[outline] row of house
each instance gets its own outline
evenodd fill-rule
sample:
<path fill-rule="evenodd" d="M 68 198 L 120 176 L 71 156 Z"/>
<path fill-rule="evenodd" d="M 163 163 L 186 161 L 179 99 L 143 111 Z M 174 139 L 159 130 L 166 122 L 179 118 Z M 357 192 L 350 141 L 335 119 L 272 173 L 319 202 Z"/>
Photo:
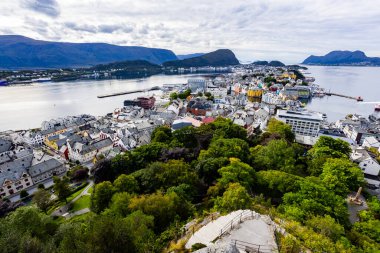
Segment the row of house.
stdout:
<path fill-rule="evenodd" d="M 6 146 L 1 144 L 9 143 L 9 140 L 0 139 L 0 196 L 3 197 L 7 197 L 23 190 L 52 178 L 53 176 L 62 174 L 66 172 L 66 167 L 62 162 L 50 156 L 42 154 L 37 154 L 34 150 L 29 147 L 20 146 L 14 144 Z"/>

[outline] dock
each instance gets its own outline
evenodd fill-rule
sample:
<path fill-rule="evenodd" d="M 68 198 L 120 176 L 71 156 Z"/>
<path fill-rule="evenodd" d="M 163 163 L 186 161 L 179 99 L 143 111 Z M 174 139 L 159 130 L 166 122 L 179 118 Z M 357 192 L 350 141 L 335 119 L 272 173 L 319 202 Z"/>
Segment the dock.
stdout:
<path fill-rule="evenodd" d="M 146 89 L 142 89 L 129 91 L 119 92 L 113 93 L 102 95 L 98 95 L 97 98 L 104 98 L 116 96 L 131 94 L 135 93 L 139 93 L 151 91 L 156 90 L 160 90 L 160 87 L 156 86 L 154 86 L 154 87 Z"/>
<path fill-rule="evenodd" d="M 363 101 L 363 98 L 359 96 L 357 97 L 350 96 L 336 93 L 329 92 L 325 92 L 325 95 L 330 96 L 337 96 L 346 98 L 351 99 L 358 101 Z"/>

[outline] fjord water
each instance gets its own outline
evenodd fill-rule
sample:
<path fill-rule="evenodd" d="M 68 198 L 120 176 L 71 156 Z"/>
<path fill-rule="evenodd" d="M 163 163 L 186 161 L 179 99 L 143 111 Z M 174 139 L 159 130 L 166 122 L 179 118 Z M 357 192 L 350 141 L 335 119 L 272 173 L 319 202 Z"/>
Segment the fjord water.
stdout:
<path fill-rule="evenodd" d="M 184 83 L 194 75 L 158 75 L 142 79 L 118 80 L 81 81 L 54 83 L 50 82 L 33 84 L 25 86 L 0 87 L 0 131 L 26 129 L 40 127 L 42 121 L 71 115 L 85 114 L 104 115 L 123 105 L 123 101 L 143 94 L 134 94 L 98 99 L 98 95 L 131 90 L 142 89 L 169 83 Z M 380 101 L 380 68 L 370 67 L 332 67 L 308 66 L 310 74 L 316 78 L 316 83 L 327 90 L 337 93 L 354 96 L 361 96 L 367 101 Z M 315 111 L 326 113 L 329 121 L 335 121 L 350 113 L 357 113 L 367 116 L 373 112 L 374 104 L 362 104 L 350 99 L 332 96 L 321 98 L 314 98 L 308 103 L 307 107 Z M 159 93 L 159 91 L 152 91 L 150 95 Z"/>
<path fill-rule="evenodd" d="M 83 114 L 90 114 L 96 116 L 101 116 L 113 111 L 116 108 L 122 107 L 124 99 L 132 99 L 138 96 L 147 95 L 159 94 L 161 91 L 152 91 L 148 93 L 138 93 L 99 99 L 97 96 L 116 92 L 129 91 L 150 88 L 154 86 L 162 86 L 162 84 L 179 83 L 186 83 L 188 79 L 195 75 L 157 75 L 151 77 L 140 79 L 118 80 L 80 81 L 53 83 L 55 82 L 38 83 L 22 86 L 16 86 L 0 87 L 0 131 L 26 129 L 40 127 L 43 121 L 61 117 Z"/>
<path fill-rule="evenodd" d="M 361 96 L 364 100 L 364 102 L 380 102 L 380 67 L 346 67 L 324 66 L 307 66 L 308 68 L 309 75 L 315 77 L 315 83 L 326 90 L 331 92 L 356 97 Z M 374 111 L 375 103 L 360 103 L 355 100 L 334 96 L 326 96 L 322 98 L 314 98 L 309 102 L 307 106 L 310 110 L 322 112 L 327 114 L 329 122 L 335 122 L 336 120 L 344 118 L 348 114 L 357 113 L 367 118 Z"/>

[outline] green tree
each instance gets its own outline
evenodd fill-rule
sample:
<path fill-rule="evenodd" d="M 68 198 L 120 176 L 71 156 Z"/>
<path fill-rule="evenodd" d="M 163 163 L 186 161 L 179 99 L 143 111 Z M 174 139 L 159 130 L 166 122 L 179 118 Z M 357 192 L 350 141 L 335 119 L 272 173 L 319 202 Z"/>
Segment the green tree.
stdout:
<path fill-rule="evenodd" d="M 199 161 L 210 158 L 214 158 L 225 157 L 229 158 L 232 157 L 238 158 L 245 163 L 248 159 L 249 153 L 249 148 L 248 143 L 241 139 L 234 138 L 232 139 L 218 139 L 212 142 L 207 150 L 202 150 L 198 158 Z"/>
<path fill-rule="evenodd" d="M 357 190 L 359 186 L 363 185 L 364 179 L 363 173 L 358 166 L 347 159 L 328 159 L 325 163 L 323 167 L 323 171 L 320 176 L 321 180 L 327 188 L 340 195 L 345 196 L 351 191 Z"/>
<path fill-rule="evenodd" d="M 272 134 L 274 133 L 278 133 L 281 137 L 290 142 L 293 142 L 295 138 L 295 137 L 294 133 L 293 133 L 290 125 L 288 125 L 281 121 L 274 119 L 276 118 L 271 118 L 268 123 L 267 130 L 268 132 Z"/>
<path fill-rule="evenodd" d="M 237 138 L 243 140 L 247 140 L 247 133 L 246 129 L 238 125 L 233 123 L 232 120 L 220 117 L 218 117 L 214 122 L 210 124 L 213 129 L 214 129 L 214 133 L 213 140 L 215 140 L 221 138 L 230 139 Z"/>
<path fill-rule="evenodd" d="M 94 192 L 92 195 L 92 210 L 96 213 L 100 213 L 105 209 L 107 208 L 110 202 L 114 192 L 114 189 L 110 181 L 105 181 L 101 183 L 100 183 L 95 186 Z"/>
<path fill-rule="evenodd" d="M 35 192 L 33 197 L 33 201 L 37 206 L 40 210 L 46 213 L 48 209 L 51 205 L 52 204 L 51 200 L 51 196 L 49 192 L 43 189 L 40 189 Z"/>
<path fill-rule="evenodd" d="M 299 190 L 299 183 L 303 180 L 301 177 L 294 175 L 282 171 L 270 170 L 265 171 L 260 171 L 256 173 L 257 181 L 257 190 L 262 193 L 269 197 L 273 197 L 277 198 L 282 197 L 285 193 L 289 192 L 293 192 Z"/>
<path fill-rule="evenodd" d="M 59 241 L 59 252 L 66 253 L 77 253 L 88 252 L 87 239 L 86 234 L 86 230 L 84 224 L 77 222 L 72 222 L 68 223 L 62 223 L 59 228 L 57 232 L 56 237 L 57 241 Z"/>
<path fill-rule="evenodd" d="M 0 252 L 49 252 L 49 249 L 54 251 L 54 245 L 50 245 L 52 241 L 57 229 L 57 224 L 52 220 L 50 216 L 43 214 L 40 210 L 33 206 L 28 206 L 24 207 L 20 207 L 0 221 Z"/>
<path fill-rule="evenodd" d="M 310 227 L 316 232 L 323 235 L 328 237 L 334 241 L 336 241 L 342 237 L 343 235 L 344 237 L 345 230 L 344 232 L 344 227 L 336 222 L 331 216 L 327 215 L 323 216 L 324 217 L 318 216 L 312 217 L 312 218 L 306 221 L 306 225 Z"/>
<path fill-rule="evenodd" d="M 229 165 L 218 170 L 219 174 L 220 174 L 221 178 L 218 179 L 218 182 L 225 187 L 226 187 L 231 183 L 239 183 L 240 185 L 245 187 L 246 189 L 251 191 L 255 178 L 255 171 L 252 167 L 236 158 L 230 158 L 230 163 Z"/>
<path fill-rule="evenodd" d="M 170 143 L 172 139 L 172 132 L 170 128 L 166 126 L 159 126 L 153 130 L 151 137 L 152 142 L 159 142 L 166 143 Z"/>
<path fill-rule="evenodd" d="M 86 232 L 87 242 L 87 252 L 99 253 L 108 252 L 122 252 L 129 253 L 136 252 L 136 248 L 133 242 L 132 235 L 133 231 L 131 231 L 129 226 L 126 221 L 121 218 L 109 216 L 104 216 L 100 215 L 90 221 L 87 233 Z"/>
<path fill-rule="evenodd" d="M 280 210 L 284 212 L 287 217 L 295 220 L 302 221 L 313 216 L 320 216 L 329 215 L 337 220 L 341 224 L 347 224 L 348 212 L 347 207 L 344 199 L 327 189 L 322 185 L 315 183 L 308 179 L 306 179 L 300 182 L 300 191 L 286 193 L 283 197 L 283 202 L 280 206 Z"/>
<path fill-rule="evenodd" d="M 190 126 L 188 126 L 180 129 L 176 130 L 172 133 L 172 135 L 176 141 L 177 140 L 180 143 L 184 145 L 182 146 L 189 148 L 193 148 L 197 147 L 198 144 L 197 139 L 197 131 L 194 127 Z"/>
<path fill-rule="evenodd" d="M 148 193 L 152 193 L 156 191 L 161 189 L 166 191 L 169 187 L 176 186 L 182 184 L 186 184 L 190 185 L 194 189 L 199 184 L 199 179 L 195 171 L 190 168 L 189 164 L 188 164 L 181 160 L 170 160 L 167 162 L 155 162 L 151 164 L 145 169 L 140 170 L 134 173 L 133 174 L 139 183 L 142 191 Z"/>
<path fill-rule="evenodd" d="M 344 141 L 340 139 L 335 139 L 331 137 L 325 136 L 321 136 L 318 140 L 313 147 L 313 148 L 326 147 L 330 148 L 330 149 L 341 153 L 349 157 L 349 156 L 351 152 L 351 148 L 349 143 Z"/>
<path fill-rule="evenodd" d="M 55 193 L 58 197 L 58 199 L 63 200 L 67 203 L 67 198 L 71 193 L 70 187 L 69 184 L 69 179 L 65 176 L 61 178 L 59 177 L 53 177 L 54 185 L 54 189 Z"/>
<path fill-rule="evenodd" d="M 124 220 L 127 225 L 128 223 L 129 230 L 132 231 L 131 235 L 133 243 L 136 247 L 137 252 L 145 253 L 146 252 L 153 252 L 154 250 L 155 239 L 155 235 L 152 229 L 154 228 L 154 217 L 147 215 L 140 211 L 136 211 L 128 215 Z"/>
<path fill-rule="evenodd" d="M 119 192 L 117 193 L 116 193 L 112 196 L 111 201 L 109 207 L 110 208 L 105 211 L 106 214 L 112 213 L 110 214 L 116 215 L 121 217 L 125 217 L 130 213 L 130 209 L 128 207 L 129 204 L 132 197 L 133 197 L 130 193 L 126 192 Z"/>
<path fill-rule="evenodd" d="M 229 159 L 225 157 L 220 157 L 218 158 L 210 158 L 199 160 L 197 166 L 196 164 L 196 168 L 197 172 L 200 177 L 207 185 L 211 185 L 219 176 L 218 170 L 223 167 L 227 165 L 229 163 Z"/>
<path fill-rule="evenodd" d="M 178 98 L 178 94 L 175 92 L 174 92 L 170 94 L 170 99 L 172 100 L 176 100 Z"/>
<path fill-rule="evenodd" d="M 193 211 L 192 207 L 189 203 L 178 197 L 176 193 L 172 192 L 164 195 L 161 191 L 156 193 L 132 198 L 129 205 L 129 209 L 133 211 L 141 210 L 144 214 L 154 216 L 155 230 L 157 232 L 162 232 L 174 219 L 177 215 L 183 219 L 187 218 Z"/>
<path fill-rule="evenodd" d="M 338 151 L 332 149 L 328 147 L 313 147 L 313 148 L 309 150 L 307 155 L 308 159 L 307 162 L 308 166 L 307 169 L 309 174 L 313 176 L 319 176 L 322 172 L 323 166 L 327 159 L 332 158 L 348 158 L 348 156 Z"/>
<path fill-rule="evenodd" d="M 30 195 L 29 194 L 26 190 L 21 190 L 20 193 L 20 198 L 24 198 Z"/>
<path fill-rule="evenodd" d="M 119 192 L 127 192 L 131 193 L 136 192 L 139 190 L 138 182 L 137 181 L 133 176 L 129 175 L 122 174 L 115 180 L 113 184 L 116 191 Z"/>
<path fill-rule="evenodd" d="M 141 146 L 135 149 L 131 152 L 129 168 L 131 172 L 144 168 L 150 163 L 159 160 L 164 150 L 166 150 L 170 147 L 167 144 L 158 142 L 154 142 L 149 144 Z"/>
<path fill-rule="evenodd" d="M 287 141 L 283 140 L 271 140 L 267 146 L 257 146 L 251 150 L 251 155 L 253 162 L 254 167 L 257 168 L 269 170 L 280 170 L 292 174 L 303 174 L 303 168 L 302 164 L 297 164 L 297 161 L 299 161 L 299 151 L 298 144 L 293 144 L 289 145 Z"/>
<path fill-rule="evenodd" d="M 242 186 L 238 183 L 233 183 L 228 186 L 228 187 L 226 191 L 224 192 L 222 197 L 218 197 L 215 201 L 215 208 L 220 211 L 223 212 L 229 212 L 241 209 L 246 209 L 251 207 L 252 200 L 247 191 L 245 187 Z"/>

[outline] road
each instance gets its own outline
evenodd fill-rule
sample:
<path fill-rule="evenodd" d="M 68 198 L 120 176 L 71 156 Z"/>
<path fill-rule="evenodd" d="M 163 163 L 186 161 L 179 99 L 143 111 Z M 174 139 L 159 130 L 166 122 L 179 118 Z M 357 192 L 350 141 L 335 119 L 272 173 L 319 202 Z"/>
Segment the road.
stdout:
<path fill-rule="evenodd" d="M 38 185 L 40 184 L 44 184 L 45 188 L 51 187 L 54 183 L 52 178 L 50 178 L 44 181 L 34 185 L 26 189 L 25 189 L 28 193 L 30 195 L 37 191 L 38 189 Z M 10 197 L 9 196 L 9 200 L 12 202 L 15 202 L 19 200 L 20 200 L 20 192 L 17 192 L 14 196 Z"/>

